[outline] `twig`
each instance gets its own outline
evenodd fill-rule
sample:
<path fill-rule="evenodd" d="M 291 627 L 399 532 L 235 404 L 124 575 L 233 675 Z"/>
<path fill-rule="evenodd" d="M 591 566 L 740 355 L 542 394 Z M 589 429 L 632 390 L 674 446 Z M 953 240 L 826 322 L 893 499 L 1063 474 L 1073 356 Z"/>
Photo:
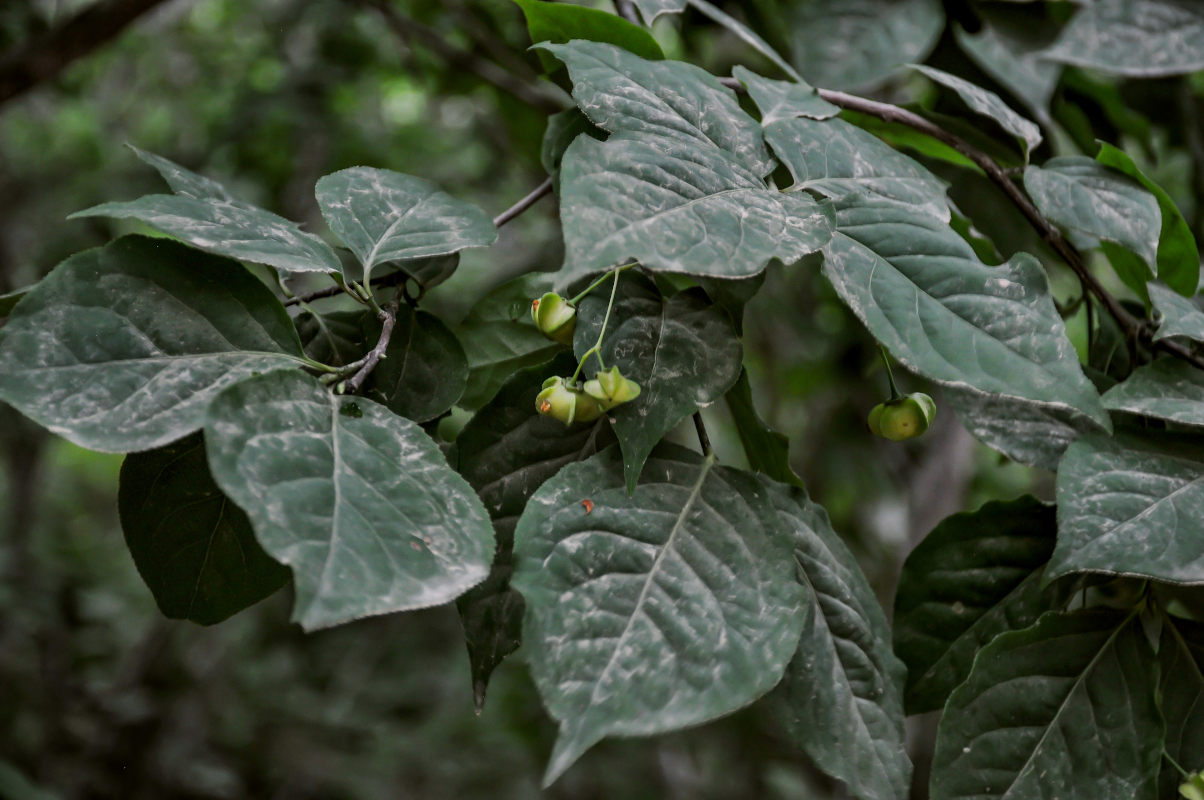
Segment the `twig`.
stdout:
<path fill-rule="evenodd" d="M 336 296 L 346 293 L 350 296 L 355 297 L 341 285 L 335 285 L 307 293 L 288 298 L 282 303 L 286 306 L 308 303 L 317 300 Z M 387 288 L 403 284 L 411 277 L 403 269 L 372 281 L 372 285 L 377 288 Z"/>
<path fill-rule="evenodd" d="M 0 56 L 0 104 L 42 83 L 52 79 L 71 63 L 90 53 L 118 35 L 141 15 L 162 4 L 166 0 L 106 0 L 92 5 L 61 24 Z"/>
<path fill-rule="evenodd" d="M 532 191 L 509 208 L 493 219 L 494 226 L 500 228 L 521 214 L 533 205 L 540 199 L 551 192 L 553 187 L 553 177 L 549 177 Z"/>
<path fill-rule="evenodd" d="M 357 371 L 342 384 L 341 391 L 346 394 L 357 393 L 375 368 L 384 357 L 391 338 L 396 321 L 396 314 L 399 307 L 399 299 L 395 298 L 383 306 L 378 317 L 382 324 L 382 329 L 376 345 L 361 359 L 351 366 L 359 365 Z"/>
<path fill-rule="evenodd" d="M 713 455 L 713 449 L 700 411 L 693 414 L 693 419 L 700 446 L 702 449 L 704 456 L 709 456 Z"/>
<path fill-rule="evenodd" d="M 617 13 L 624 19 L 635 24 L 642 24 L 633 2 L 630 0 L 613 0 Z"/>
<path fill-rule="evenodd" d="M 374 9 L 383 17 L 386 24 L 405 45 L 416 44 L 427 49 L 445 61 L 449 66 L 471 72 L 486 82 L 539 110 L 551 113 L 559 112 L 570 106 L 569 101 L 558 91 L 554 95 L 549 88 L 552 84 L 533 84 L 519 78 L 493 62 L 473 52 L 462 49 L 447 42 L 438 31 L 403 15 L 386 0 L 348 0 L 353 4 Z"/>

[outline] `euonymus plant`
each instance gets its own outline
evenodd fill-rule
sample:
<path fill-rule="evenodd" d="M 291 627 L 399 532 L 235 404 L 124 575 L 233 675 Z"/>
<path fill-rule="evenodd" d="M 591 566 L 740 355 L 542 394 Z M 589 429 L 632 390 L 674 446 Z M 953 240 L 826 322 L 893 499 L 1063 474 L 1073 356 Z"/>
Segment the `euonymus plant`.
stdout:
<path fill-rule="evenodd" d="M 314 190 L 330 236 L 318 236 L 163 158 L 135 149 L 172 191 L 104 204 L 74 215 L 131 218 L 166 236 L 131 235 L 68 258 L 20 297 L 0 298 L 0 399 L 83 448 L 122 453 L 120 519 L 136 565 L 165 615 L 212 625 L 292 583 L 294 618 L 306 631 L 456 601 L 462 618 L 478 704 L 493 669 L 520 645 L 548 711 L 561 726 L 545 780 L 555 780 L 604 736 L 648 736 L 699 724 L 757 702 L 770 706 L 797 747 L 859 799 L 906 798 L 912 773 L 904 743 L 904 714 L 942 710 L 930 789 L 932 798 L 1146 798 L 1199 795 L 1204 743 L 1204 331 L 1198 246 L 1171 199 L 1116 146 L 1029 163 L 1044 132 L 984 88 L 926 65 L 913 68 L 996 129 L 1019 161 L 1010 165 L 925 115 L 839 91 L 812 88 L 757 35 L 705 0 L 637 0 L 643 22 L 690 7 L 729 28 L 780 72 L 771 78 L 737 66 L 730 78 L 666 58 L 646 28 L 601 10 L 521 0 L 542 64 L 571 90 L 576 106 L 550 118 L 544 151 L 549 180 L 497 219 L 420 177 L 357 166 L 320 178 Z M 868 431 L 899 442 L 922 434 L 937 413 L 955 413 L 979 439 L 1016 461 L 1056 471 L 1056 506 L 1027 497 L 948 517 L 914 550 L 903 569 L 891 624 L 846 545 L 788 465 L 787 444 L 758 417 L 742 363 L 742 310 L 769 271 L 820 270 L 882 348 L 891 392 L 868 415 Z M 462 249 L 491 247 L 500 227 L 549 193 L 558 200 L 566 255 L 559 272 L 527 274 L 489 293 L 455 329 L 423 308 L 425 292 L 454 273 Z M 998 263 L 933 172 L 870 130 L 894 142 L 929 140 L 928 151 L 985 177 L 1022 212 L 1050 249 Z M 1082 363 L 1048 287 L 1047 270 L 1069 270 L 1123 358 Z M 1098 66 L 1129 5 L 1102 1 L 1073 17 L 1049 56 Z M 706 409 L 722 400 L 731 411 L 750 469 L 719 464 L 706 435 Z M 1175 74 L 1201 68 L 1200 50 L 1178 40 L 1147 63 L 1112 63 L 1121 74 Z M 927 394 L 898 390 L 891 362 L 943 388 L 941 412 Z M 1098 275 L 1105 256 L 1137 302 L 1118 301 Z M 697 451 L 662 441 L 691 418 L 699 436 Z M 303 272 L 329 279 L 329 288 L 294 294 L 289 285 Z M 473 415 L 451 441 L 441 422 L 455 405 Z M 330 311 L 324 301 L 349 296 L 360 311 Z"/>

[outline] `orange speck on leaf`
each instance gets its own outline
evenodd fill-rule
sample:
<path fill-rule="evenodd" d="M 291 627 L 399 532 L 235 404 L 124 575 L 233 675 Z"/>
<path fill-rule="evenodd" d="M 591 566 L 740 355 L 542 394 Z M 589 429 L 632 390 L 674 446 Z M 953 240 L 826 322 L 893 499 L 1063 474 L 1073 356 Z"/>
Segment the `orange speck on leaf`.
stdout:
<path fill-rule="evenodd" d="M 588 499 L 581 500 L 581 504 L 584 508 L 587 515 L 591 513 L 594 508 L 594 504 L 592 500 Z"/>

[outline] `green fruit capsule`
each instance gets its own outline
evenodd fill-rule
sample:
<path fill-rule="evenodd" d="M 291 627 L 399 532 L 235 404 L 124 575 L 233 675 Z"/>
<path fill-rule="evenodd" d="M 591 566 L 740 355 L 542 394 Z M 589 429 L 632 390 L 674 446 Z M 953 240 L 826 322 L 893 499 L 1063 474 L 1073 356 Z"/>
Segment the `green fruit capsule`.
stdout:
<path fill-rule="evenodd" d="M 597 419 L 603 412 L 598 402 L 592 397 L 566 383 L 562 377 L 554 377 L 546 380 L 541 391 L 536 399 L 536 411 L 542 415 L 554 418 L 568 426 L 576 422 L 589 422 Z"/>
<path fill-rule="evenodd" d="M 1188 777 L 1188 779 L 1179 786 L 1179 792 L 1180 796 L 1189 800 L 1204 800 L 1204 773 L 1200 772 L 1196 772 Z"/>
<path fill-rule="evenodd" d="M 639 384 L 623 376 L 616 365 L 609 370 L 597 372 L 594 380 L 587 381 L 584 385 L 585 393 L 596 400 L 604 411 L 608 411 L 617 406 L 635 399 L 642 392 Z"/>
<path fill-rule="evenodd" d="M 537 327 L 543 335 L 562 344 L 571 346 L 576 322 L 576 309 L 557 293 L 549 292 L 532 302 L 532 317 Z"/>
<path fill-rule="evenodd" d="M 895 441 L 901 441 L 917 437 L 927 430 L 936 414 L 936 406 L 931 397 L 923 393 L 916 392 L 875 406 L 868 415 L 867 422 L 871 432 L 878 436 Z"/>

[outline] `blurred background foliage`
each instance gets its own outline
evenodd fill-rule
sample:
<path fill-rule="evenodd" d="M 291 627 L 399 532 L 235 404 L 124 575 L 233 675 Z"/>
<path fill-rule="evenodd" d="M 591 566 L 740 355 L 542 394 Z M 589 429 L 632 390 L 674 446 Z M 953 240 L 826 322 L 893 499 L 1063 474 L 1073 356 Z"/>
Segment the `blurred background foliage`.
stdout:
<path fill-rule="evenodd" d="M 474 716 L 466 656 L 453 607 L 368 620 L 307 636 L 288 622 L 288 590 L 212 629 L 162 619 L 125 549 L 115 509 L 120 457 L 82 452 L 0 407 L 0 577 L 0 798 L 707 798 L 842 797 L 841 788 L 809 768 L 758 706 L 699 729 L 648 741 L 606 741 L 546 793 L 537 787 L 554 734 L 518 654 L 496 672 L 484 713 Z M 519 9 L 506 0 L 146 0 L 135 22 L 51 78 L 0 102 L 0 294 L 33 282 L 66 256 L 132 229 L 104 220 L 63 221 L 74 210 L 159 190 L 158 178 L 122 146 L 127 141 L 220 179 L 242 197 L 324 232 L 311 192 L 317 177 L 360 163 L 423 176 L 497 214 L 544 179 L 539 150 L 547 116 L 564 94 L 540 75 Z M 888 607 L 899 566 L 912 545 L 948 513 L 1028 492 L 1051 496 L 1051 474 L 1015 465 L 974 442 L 945 405 L 929 435 L 903 446 L 875 439 L 866 432 L 864 414 L 887 394 L 874 343 L 812 267 L 775 267 L 746 314 L 747 363 L 762 416 L 791 439 L 793 464 L 853 547 Z M 907 20 L 912 51 L 896 59 L 926 62 L 990 87 L 1041 122 L 1049 139 L 1037 156 L 1093 151 L 1096 137 L 1121 144 L 1175 199 L 1200 236 L 1204 229 L 1204 81 L 1200 75 L 1134 82 L 1032 61 L 1074 11 L 1070 4 L 857 0 L 865 28 L 878 4 Z M 814 83 L 855 89 L 937 115 L 958 115 L 962 109 L 921 78 L 873 68 L 843 38 L 828 1 L 757 0 L 721 4 L 770 38 Z M 466 252 L 460 272 L 426 298 L 426 306 L 453 322 L 492 287 L 524 271 L 557 269 L 562 255 L 554 203 L 544 201 L 504 230 L 495 248 Z M 972 172 L 927 158 L 950 183 L 955 201 L 1004 256 L 1022 249 L 1042 254 L 1063 302 L 1078 292 L 1006 201 Z M 654 29 L 667 53 L 726 75 L 735 62 L 774 73 L 739 41 L 693 12 L 659 20 Z M 123 0 L 6 0 L 0 4 L 0 71 L 79 14 Z M 742 463 L 734 432 L 718 404 L 709 416 L 720 457 Z M 931 720 L 914 723 L 917 787 L 925 785 Z M 1087 348 L 1081 312 L 1069 324 L 1081 352 Z M 907 376 L 906 389 L 939 392 Z"/>

